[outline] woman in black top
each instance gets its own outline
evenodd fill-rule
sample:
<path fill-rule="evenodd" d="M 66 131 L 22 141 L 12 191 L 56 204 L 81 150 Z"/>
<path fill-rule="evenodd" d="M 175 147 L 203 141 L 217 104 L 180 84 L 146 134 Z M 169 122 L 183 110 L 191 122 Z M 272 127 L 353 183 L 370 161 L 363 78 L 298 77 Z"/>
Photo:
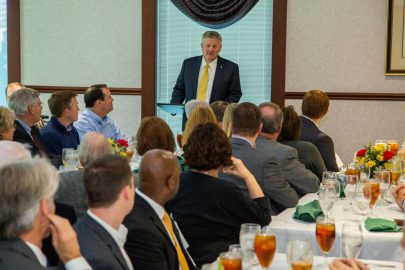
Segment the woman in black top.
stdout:
<path fill-rule="evenodd" d="M 181 173 L 180 188 L 174 200 L 170 202 L 167 208 L 173 215 L 190 246 L 188 250 L 198 266 L 216 260 L 220 252 L 227 250 L 230 244 L 238 243 L 241 224 L 246 223 L 257 223 L 263 226 L 269 224 L 271 220 L 270 205 L 268 198 L 263 193 L 256 180 L 239 159 L 231 157 L 231 145 L 227 136 L 217 125 L 210 123 L 197 126 L 191 134 L 184 148 L 184 156 L 191 172 Z M 224 173 L 229 173 L 239 177 L 245 182 L 248 189 L 248 195 L 232 183 L 218 179 L 218 173 L 221 168 Z"/>

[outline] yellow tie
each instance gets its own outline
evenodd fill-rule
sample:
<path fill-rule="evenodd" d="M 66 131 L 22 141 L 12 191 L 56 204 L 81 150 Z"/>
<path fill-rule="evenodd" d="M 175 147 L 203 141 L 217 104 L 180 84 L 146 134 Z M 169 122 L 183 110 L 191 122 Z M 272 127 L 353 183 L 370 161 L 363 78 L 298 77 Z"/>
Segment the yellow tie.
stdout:
<path fill-rule="evenodd" d="M 204 67 L 204 68 L 200 81 L 199 88 L 198 86 L 197 99 L 200 100 L 205 100 L 206 96 L 209 76 L 208 72 L 209 66 L 207 63 Z"/>
<path fill-rule="evenodd" d="M 181 248 L 176 239 L 173 229 L 172 223 L 170 218 L 166 211 L 162 219 L 164 224 L 166 228 L 169 232 L 172 239 L 174 243 L 178 259 L 180 265 L 182 269 L 183 270 L 189 270 L 189 267 L 183 252 L 182 252 Z"/>

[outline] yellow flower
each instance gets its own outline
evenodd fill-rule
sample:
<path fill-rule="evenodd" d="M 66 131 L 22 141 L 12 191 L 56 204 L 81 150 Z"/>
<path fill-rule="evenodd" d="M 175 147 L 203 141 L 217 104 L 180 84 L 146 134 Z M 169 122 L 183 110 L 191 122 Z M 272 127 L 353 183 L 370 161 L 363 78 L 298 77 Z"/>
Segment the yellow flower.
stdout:
<path fill-rule="evenodd" d="M 375 166 L 376 164 L 376 162 L 371 160 L 366 163 L 366 168 L 370 168 Z"/>
<path fill-rule="evenodd" d="M 119 155 L 123 157 L 127 157 L 127 156 L 126 152 L 119 152 Z"/>
<path fill-rule="evenodd" d="M 365 160 L 365 157 L 361 157 L 359 161 L 360 164 L 364 164 Z"/>
<path fill-rule="evenodd" d="M 106 139 L 108 140 L 108 141 L 111 145 L 114 144 L 114 140 L 111 138 Z"/>
<path fill-rule="evenodd" d="M 381 154 L 377 155 L 377 160 L 379 161 L 383 161 L 384 159 L 383 155 L 379 155 Z"/>
<path fill-rule="evenodd" d="M 384 150 L 384 145 L 382 144 L 378 144 L 374 147 L 377 152 L 380 152 Z"/>

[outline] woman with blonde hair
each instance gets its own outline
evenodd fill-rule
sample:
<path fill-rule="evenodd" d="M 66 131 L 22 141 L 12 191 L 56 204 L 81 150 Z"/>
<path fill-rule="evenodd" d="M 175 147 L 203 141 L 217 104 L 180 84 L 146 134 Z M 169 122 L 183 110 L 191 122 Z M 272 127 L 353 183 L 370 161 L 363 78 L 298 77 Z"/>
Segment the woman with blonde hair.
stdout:
<path fill-rule="evenodd" d="M 239 104 L 235 103 L 233 103 L 228 105 L 224 113 L 222 127 L 227 136 L 230 138 L 232 134 L 232 115 L 234 110 L 237 106 Z"/>
<path fill-rule="evenodd" d="M 211 108 L 209 107 L 197 107 L 191 112 L 186 124 L 185 130 L 184 130 L 181 142 L 183 147 L 186 144 L 189 137 L 194 128 L 200 124 L 213 123 L 217 124 L 217 122 L 215 114 Z"/>
<path fill-rule="evenodd" d="M 13 136 L 15 129 L 15 116 L 14 112 L 2 106 L 0 106 L 0 140 L 13 140 Z"/>

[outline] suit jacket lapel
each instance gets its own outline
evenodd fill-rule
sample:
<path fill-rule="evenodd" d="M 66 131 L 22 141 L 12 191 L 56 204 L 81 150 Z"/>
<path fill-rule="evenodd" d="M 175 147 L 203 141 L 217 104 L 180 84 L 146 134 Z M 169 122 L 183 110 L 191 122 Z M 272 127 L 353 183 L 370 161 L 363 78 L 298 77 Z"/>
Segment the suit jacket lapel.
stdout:
<path fill-rule="evenodd" d="M 4 242 L 7 249 L 20 254 L 25 257 L 34 262 L 36 262 L 39 266 L 40 264 L 40 263 L 38 259 L 33 252 L 25 242 L 20 239 L 17 239 L 13 240 L 3 240 L 0 242 Z"/>
<path fill-rule="evenodd" d="M 89 227 L 101 238 L 103 242 L 107 244 L 111 251 L 114 256 L 118 261 L 125 269 L 129 270 L 128 266 L 123 256 L 119 247 L 115 241 L 112 237 L 99 223 L 94 220 L 87 214 L 86 213 L 84 217 L 83 215 L 83 222 Z"/>
<path fill-rule="evenodd" d="M 223 69 L 223 63 L 222 58 L 218 56 L 217 66 L 216 68 L 215 75 L 213 83 L 212 88 L 210 99 L 210 102 L 211 104 L 213 99 L 214 101 L 217 94 L 218 94 L 217 91 L 219 90 L 217 90 L 222 79 Z"/>
<path fill-rule="evenodd" d="M 201 56 L 197 58 L 196 59 L 192 64 L 191 69 L 193 73 L 191 78 L 192 88 L 194 92 L 193 95 L 195 98 L 197 97 L 198 83 L 200 69 L 202 58 L 202 56 Z"/>

